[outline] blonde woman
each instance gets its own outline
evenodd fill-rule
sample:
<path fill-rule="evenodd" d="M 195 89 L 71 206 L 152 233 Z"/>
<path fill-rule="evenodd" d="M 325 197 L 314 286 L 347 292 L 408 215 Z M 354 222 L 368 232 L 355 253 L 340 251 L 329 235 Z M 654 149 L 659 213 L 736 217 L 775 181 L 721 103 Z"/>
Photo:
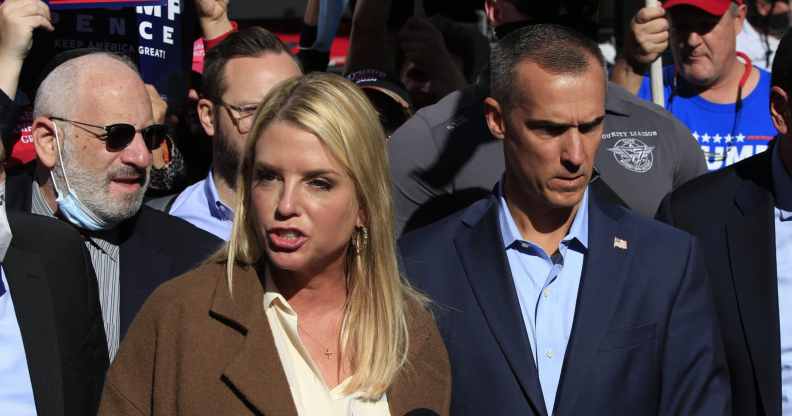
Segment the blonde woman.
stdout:
<path fill-rule="evenodd" d="M 135 320 L 108 375 L 100 411 L 104 415 L 372 415 L 447 415 L 450 401 L 450 370 L 446 351 L 423 298 L 402 279 L 397 268 L 392 221 L 392 211 L 384 135 L 376 113 L 358 88 L 338 75 L 314 74 L 280 83 L 262 102 L 247 141 L 237 188 L 241 195 L 236 207 L 232 237 L 222 258 L 163 285 L 153 294 Z"/>

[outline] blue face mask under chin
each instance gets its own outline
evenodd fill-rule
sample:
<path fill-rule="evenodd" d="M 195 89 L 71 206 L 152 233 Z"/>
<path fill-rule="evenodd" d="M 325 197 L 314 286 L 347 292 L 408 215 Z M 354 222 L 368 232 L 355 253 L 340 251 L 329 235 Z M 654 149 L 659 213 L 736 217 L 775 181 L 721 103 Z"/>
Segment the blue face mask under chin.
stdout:
<path fill-rule="evenodd" d="M 58 189 L 57 182 L 51 170 L 50 173 L 57 196 L 56 201 L 58 205 L 59 211 L 64 218 L 74 225 L 82 229 L 93 231 L 105 230 L 114 227 L 116 224 L 102 219 L 82 203 L 73 190 L 70 185 L 66 174 L 59 143 L 58 129 L 55 125 L 55 139 L 61 168 L 68 192 L 65 193 Z"/>

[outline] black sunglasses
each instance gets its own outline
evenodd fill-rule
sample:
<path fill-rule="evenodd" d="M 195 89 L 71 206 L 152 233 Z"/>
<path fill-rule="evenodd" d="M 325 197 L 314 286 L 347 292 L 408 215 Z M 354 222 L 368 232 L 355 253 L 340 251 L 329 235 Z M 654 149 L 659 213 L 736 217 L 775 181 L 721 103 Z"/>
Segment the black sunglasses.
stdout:
<path fill-rule="evenodd" d="M 50 119 L 62 121 L 74 124 L 95 135 L 96 137 L 105 142 L 108 150 L 114 152 L 120 151 L 126 148 L 132 141 L 138 131 L 133 125 L 125 123 L 120 123 L 104 126 L 85 123 L 58 117 L 50 117 Z M 143 137 L 144 142 L 150 151 L 159 148 L 169 133 L 169 127 L 163 124 L 154 124 L 139 130 Z M 84 126 L 105 130 L 105 134 L 100 134 L 84 128 Z"/>

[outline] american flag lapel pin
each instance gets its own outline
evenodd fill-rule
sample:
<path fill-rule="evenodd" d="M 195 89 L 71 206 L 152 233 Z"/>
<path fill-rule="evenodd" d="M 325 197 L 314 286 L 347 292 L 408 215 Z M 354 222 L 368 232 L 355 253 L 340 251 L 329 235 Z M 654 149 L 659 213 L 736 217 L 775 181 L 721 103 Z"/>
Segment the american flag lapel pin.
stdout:
<path fill-rule="evenodd" d="M 613 246 L 614 248 L 618 248 L 623 250 L 627 250 L 628 246 L 628 242 L 625 240 L 615 236 Z"/>

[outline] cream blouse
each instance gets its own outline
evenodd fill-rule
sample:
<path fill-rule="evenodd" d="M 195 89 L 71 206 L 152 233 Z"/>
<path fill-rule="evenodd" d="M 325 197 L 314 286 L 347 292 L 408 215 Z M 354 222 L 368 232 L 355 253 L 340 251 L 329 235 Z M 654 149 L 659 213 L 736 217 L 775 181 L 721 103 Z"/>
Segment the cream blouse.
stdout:
<path fill-rule="evenodd" d="M 279 358 L 284 370 L 299 416 L 307 416 L 323 415 L 332 416 L 389 416 L 390 412 L 385 394 L 377 401 L 363 400 L 359 394 L 344 395 L 343 390 L 349 379 L 345 380 L 333 389 L 329 389 L 323 379 L 319 370 L 308 353 L 299 336 L 298 329 L 298 316 L 285 299 L 277 290 L 272 281 L 267 277 L 266 285 L 267 289 L 263 297 L 263 305 L 274 339 Z"/>

